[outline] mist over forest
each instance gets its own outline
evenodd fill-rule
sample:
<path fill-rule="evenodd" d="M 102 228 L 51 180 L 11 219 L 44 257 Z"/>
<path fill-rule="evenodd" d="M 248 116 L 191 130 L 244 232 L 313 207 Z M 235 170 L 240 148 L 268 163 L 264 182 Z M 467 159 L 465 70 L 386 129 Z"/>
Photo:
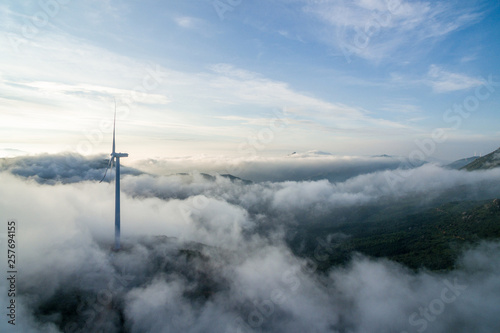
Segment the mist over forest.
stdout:
<path fill-rule="evenodd" d="M 494 332 L 500 329 L 497 306 L 500 302 L 500 242 L 494 237 L 478 236 L 474 229 L 458 230 L 454 241 L 438 245 L 454 250 L 451 264 L 432 266 L 425 257 L 434 260 L 436 256 L 412 258 L 411 265 L 401 256 L 390 259 L 373 251 L 373 247 L 356 247 L 404 221 L 414 223 L 404 231 L 410 233 L 424 228 L 418 239 L 424 243 L 434 220 L 426 221 L 431 211 L 448 216 L 472 217 L 475 224 L 500 213 L 500 168 L 472 171 L 454 170 L 430 163 L 403 169 L 399 160 L 390 156 L 368 157 L 341 157 L 313 152 L 269 159 L 209 160 L 189 158 L 138 161 L 122 167 L 122 251 L 111 251 L 113 240 L 114 188 L 113 175 L 99 183 L 106 165 L 105 156 L 85 157 L 77 155 L 41 155 L 0 160 L 0 210 L 18 221 L 19 262 L 18 329 L 24 332 L 422 332 Z M 346 256 L 335 262 L 340 250 Z M 2 294 L 8 286 L 2 281 Z M 456 240 L 457 234 L 467 241 Z M 5 298 L 0 306 L 5 309 Z"/>

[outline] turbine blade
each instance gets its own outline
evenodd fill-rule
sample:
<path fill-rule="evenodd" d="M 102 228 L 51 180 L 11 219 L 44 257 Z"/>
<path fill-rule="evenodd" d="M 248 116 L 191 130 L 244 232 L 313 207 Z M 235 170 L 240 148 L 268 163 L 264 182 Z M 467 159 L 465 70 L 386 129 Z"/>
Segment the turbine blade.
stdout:
<path fill-rule="evenodd" d="M 110 159 L 107 166 L 103 177 L 100 181 L 99 183 L 103 183 L 102 182 L 105 178 L 107 174 L 107 172 L 110 167 L 111 165 L 112 167 L 112 159 L 114 158 L 110 158 Z"/>
<path fill-rule="evenodd" d="M 113 132 L 113 139 L 112 150 L 112 154 L 116 153 L 115 152 L 115 134 L 116 118 L 116 99 L 114 99 L 115 105 L 114 119 Z"/>

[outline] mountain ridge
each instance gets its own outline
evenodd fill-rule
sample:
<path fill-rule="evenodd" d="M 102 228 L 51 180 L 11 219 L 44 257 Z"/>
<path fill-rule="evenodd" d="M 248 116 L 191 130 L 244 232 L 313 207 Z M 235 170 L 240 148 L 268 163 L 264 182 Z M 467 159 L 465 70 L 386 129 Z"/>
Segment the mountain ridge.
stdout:
<path fill-rule="evenodd" d="M 445 165 L 446 168 L 458 170 L 480 158 L 479 156 L 472 156 L 474 157 L 469 157 L 460 159 Z"/>
<path fill-rule="evenodd" d="M 460 168 L 460 170 L 474 171 L 477 170 L 485 170 L 492 169 L 498 167 L 500 167 L 500 148 L 498 148 L 498 149 L 482 157 L 478 158 L 470 163 Z"/>

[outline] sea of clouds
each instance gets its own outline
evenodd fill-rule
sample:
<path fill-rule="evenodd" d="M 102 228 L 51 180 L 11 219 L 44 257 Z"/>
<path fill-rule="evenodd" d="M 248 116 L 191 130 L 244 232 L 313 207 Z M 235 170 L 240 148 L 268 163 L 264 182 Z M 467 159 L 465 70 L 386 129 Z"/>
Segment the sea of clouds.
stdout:
<path fill-rule="evenodd" d="M 498 309 L 500 302 L 500 242 L 485 242 L 463 252 L 455 270 L 447 272 L 412 271 L 394 262 L 357 255 L 345 266 L 334 267 L 325 273 L 317 271 L 318 257 L 306 259 L 295 256 L 285 240 L 288 229 L 312 224 L 322 217 L 367 205 L 396 204 L 410 200 L 427 205 L 454 200 L 479 200 L 500 197 L 500 169 L 472 172 L 449 170 L 430 163 L 403 170 L 399 160 L 388 157 L 342 157 L 308 154 L 278 158 L 238 160 L 187 158 L 141 161 L 124 168 L 122 179 L 122 252 L 111 252 L 114 230 L 114 182 L 99 183 L 106 165 L 105 157 L 85 157 L 74 155 L 45 155 L 5 159 L 0 162 L 0 210 L 3 220 L 16 219 L 18 227 L 18 284 L 16 329 L 23 332 L 355 332 L 499 332 Z M 11 329 L 4 314 L 0 327 L 1 332 Z M 0 294 L 7 295 L 6 279 L 1 280 Z M 1 296 L 0 307 L 6 312 L 8 298 Z M 6 251 L 4 233 L 1 249 Z M 241 178 L 221 176 L 228 173 Z"/>

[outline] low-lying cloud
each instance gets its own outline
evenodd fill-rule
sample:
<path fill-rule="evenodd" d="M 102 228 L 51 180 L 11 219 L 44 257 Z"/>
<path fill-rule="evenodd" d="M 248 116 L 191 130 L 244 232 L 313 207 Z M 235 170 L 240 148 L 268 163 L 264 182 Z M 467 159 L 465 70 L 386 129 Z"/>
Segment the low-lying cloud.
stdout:
<path fill-rule="evenodd" d="M 155 174 L 194 172 L 203 172 L 225 174 L 231 174 L 238 177 L 255 182 L 271 181 L 271 182 L 316 180 L 327 179 L 331 181 L 342 181 L 361 174 L 384 170 L 394 170 L 401 166 L 403 162 L 402 158 L 387 156 L 337 156 L 319 151 L 311 151 L 306 153 L 294 153 L 288 156 L 276 157 L 267 157 L 253 156 L 236 158 L 214 157 L 189 157 L 169 158 L 158 160 L 153 159 L 136 162 L 135 166 L 140 169 Z"/>
<path fill-rule="evenodd" d="M 113 183 L 97 183 L 102 166 L 95 168 L 91 162 L 65 174 L 71 181 L 37 173 L 35 163 L 2 163 L 0 201 L 3 218 L 16 218 L 18 225 L 19 263 L 17 328 L 24 332 L 71 332 L 92 331 L 121 332 L 473 332 L 497 332 L 500 328 L 497 311 L 500 300 L 500 242 L 483 243 L 464 252 L 452 272 L 411 271 L 399 264 L 385 260 L 355 256 L 347 266 L 335 267 L 323 274 L 317 271 L 317 259 L 296 257 L 284 239 L 291 222 L 295 227 L 314 222 L 315 217 L 368 204 L 382 204 L 416 198 L 433 202 L 451 199 L 478 199 L 499 196 L 500 171 L 496 169 L 478 172 L 449 170 L 430 164 L 410 170 L 375 170 L 336 182 L 326 180 L 264 181 L 249 183 L 215 174 L 211 177 L 196 172 L 180 175 L 129 174 L 122 177 L 122 251 L 112 253 L 114 189 Z M 0 323 L 0 329 L 7 332 L 10 327 L 4 318 Z M 1 297 L 0 307 L 6 309 L 8 299 Z M 6 283 L 2 281 L 0 293 L 6 295 Z"/>
<path fill-rule="evenodd" d="M 4 170 L 16 175 L 32 179 L 39 183 L 50 184 L 54 184 L 58 182 L 67 183 L 75 183 L 88 180 L 99 180 L 103 178 L 105 169 L 109 161 L 109 156 L 87 157 L 75 154 L 67 154 L 53 155 L 45 154 L 33 156 L 21 156 L 13 158 L 4 158 L 0 159 L 0 170 Z M 125 166 L 121 170 L 122 174 L 132 174 L 137 175 L 142 172 Z"/>

